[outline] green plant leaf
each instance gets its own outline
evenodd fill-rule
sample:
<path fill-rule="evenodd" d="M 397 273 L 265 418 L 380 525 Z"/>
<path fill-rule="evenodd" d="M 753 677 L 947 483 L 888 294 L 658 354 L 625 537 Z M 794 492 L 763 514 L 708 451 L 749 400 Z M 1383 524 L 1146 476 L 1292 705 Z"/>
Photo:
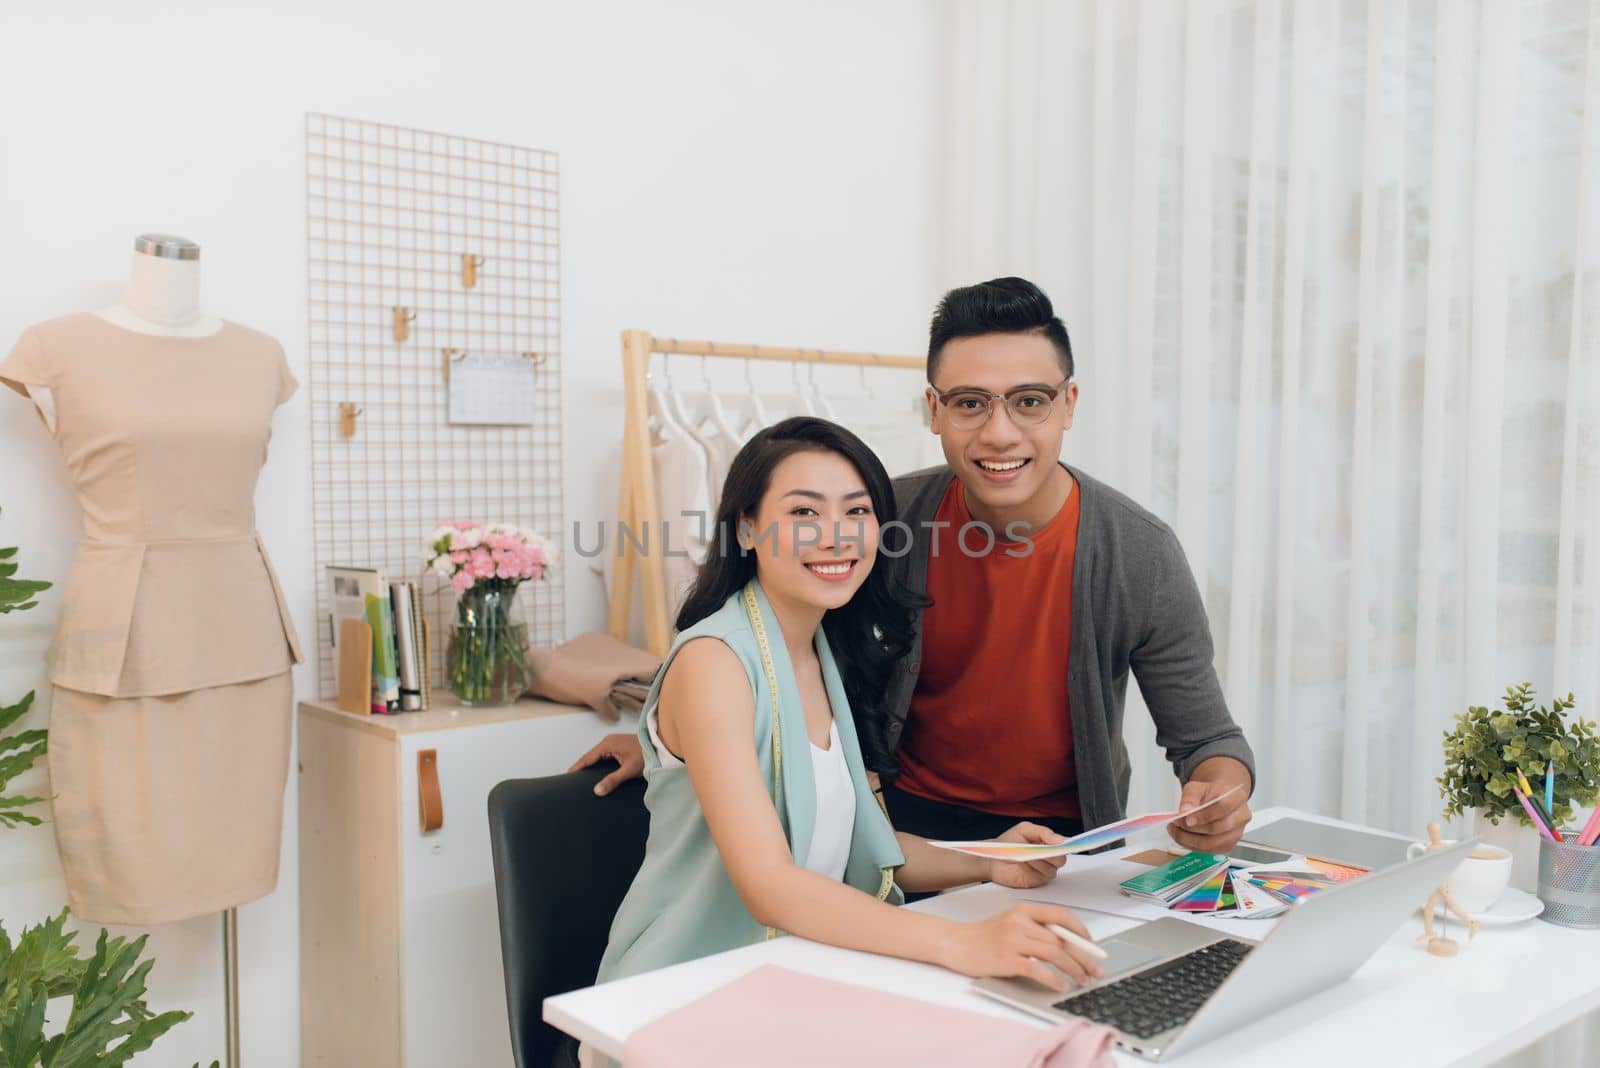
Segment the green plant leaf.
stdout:
<path fill-rule="evenodd" d="M 6 578 L 0 578 L 0 615 L 15 611 L 22 611 L 37 607 L 37 601 L 32 599 L 38 593 L 50 588 L 52 584 L 48 582 L 17 580 Z"/>
<path fill-rule="evenodd" d="M 131 942 L 101 930 L 92 959 L 81 960 L 73 944 L 77 932 L 65 931 L 66 911 L 22 932 L 14 948 L 0 927 L 0 1068 L 82 1068 L 123 1065 L 192 1014 L 184 1011 L 152 1015 L 145 1003 L 146 979 L 155 961 L 140 961 L 146 939 L 142 936 Z M 44 1003 L 49 998 L 72 996 L 72 1011 L 62 1033 L 46 1038 L 42 1035 Z M 17 1059 L 17 1051 L 25 1051 L 27 1059 Z"/>
<path fill-rule="evenodd" d="M 0 736 L 0 753 L 33 745 L 41 745 L 41 750 L 47 742 L 47 733 L 45 729 L 31 729 L 6 736 Z"/>
<path fill-rule="evenodd" d="M 48 744 L 47 730 L 31 729 L 8 734 L 0 733 L 0 792 L 4 791 L 10 782 L 32 768 L 39 758 L 46 753 Z M 0 827 L 14 828 L 20 825 L 38 825 L 43 821 L 38 817 L 16 811 L 28 805 L 41 803 L 43 799 L 38 797 L 0 795 Z M 35 694 L 31 691 L 16 704 L 0 707 L 0 732 L 4 732 L 16 724 L 30 710 Z"/>
<path fill-rule="evenodd" d="M 41 986 L 26 982 L 14 994 L 14 1008 L 0 1018 L 0 1068 L 32 1068 L 38 1061 L 45 1043 L 44 1030 L 47 996 Z"/>
<path fill-rule="evenodd" d="M 36 606 L 37 602 L 31 599 L 38 593 L 52 587 L 50 582 L 34 580 L 21 580 L 13 578 L 18 566 L 11 561 L 17 551 L 16 547 L 0 548 L 0 614 L 25 610 Z"/>
<path fill-rule="evenodd" d="M 68 914 L 65 910 L 33 927 L 24 929 L 14 948 L 0 926 L 0 986 L 0 1020 L 9 1020 L 12 1009 L 12 1001 L 24 987 L 38 986 L 48 999 L 69 995 L 75 988 L 83 966 L 73 945 L 77 933 L 64 930 Z"/>
<path fill-rule="evenodd" d="M 25 715 L 31 706 L 35 696 L 34 691 L 29 691 L 23 698 L 14 705 L 6 706 L 0 706 L 0 732 L 8 729 Z"/>

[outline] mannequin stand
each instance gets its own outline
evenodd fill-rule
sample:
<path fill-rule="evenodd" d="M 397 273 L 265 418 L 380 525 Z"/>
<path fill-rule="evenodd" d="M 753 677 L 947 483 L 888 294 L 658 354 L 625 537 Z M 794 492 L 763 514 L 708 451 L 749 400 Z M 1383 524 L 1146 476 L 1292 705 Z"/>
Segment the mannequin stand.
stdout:
<path fill-rule="evenodd" d="M 237 908 L 229 908 L 222 913 L 226 1048 L 225 1068 L 239 1068 L 238 962 L 237 925 Z"/>

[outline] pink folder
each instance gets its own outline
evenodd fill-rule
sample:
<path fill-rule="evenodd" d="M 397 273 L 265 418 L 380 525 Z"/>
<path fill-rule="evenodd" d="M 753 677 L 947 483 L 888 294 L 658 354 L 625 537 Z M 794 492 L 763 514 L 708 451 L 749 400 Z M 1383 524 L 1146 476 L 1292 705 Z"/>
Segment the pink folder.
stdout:
<path fill-rule="evenodd" d="M 636 1030 L 624 1044 L 624 1068 L 750 1068 L 814 1068 L 818 1065 L 881 1067 L 887 1062 L 930 1068 L 969 1068 L 973 1065 L 1022 1068 L 1114 1068 L 1112 1029 L 1077 1018 L 1048 1029 L 821 978 L 772 965 L 764 965 Z"/>

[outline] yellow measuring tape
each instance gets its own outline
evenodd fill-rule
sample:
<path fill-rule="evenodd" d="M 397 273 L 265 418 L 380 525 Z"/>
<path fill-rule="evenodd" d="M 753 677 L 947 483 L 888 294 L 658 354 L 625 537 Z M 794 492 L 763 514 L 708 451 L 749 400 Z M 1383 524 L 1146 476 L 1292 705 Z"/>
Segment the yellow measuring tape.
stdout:
<path fill-rule="evenodd" d="M 775 667 L 767 634 L 753 584 L 744 587 L 742 597 L 745 609 L 755 635 L 768 688 L 772 711 L 773 779 L 773 797 L 775 809 L 783 804 L 782 771 L 781 707 Z M 881 881 L 876 897 L 885 901 L 893 886 L 893 867 L 881 868 Z M 777 937 L 778 929 L 768 926 L 765 936 L 770 939 Z"/>

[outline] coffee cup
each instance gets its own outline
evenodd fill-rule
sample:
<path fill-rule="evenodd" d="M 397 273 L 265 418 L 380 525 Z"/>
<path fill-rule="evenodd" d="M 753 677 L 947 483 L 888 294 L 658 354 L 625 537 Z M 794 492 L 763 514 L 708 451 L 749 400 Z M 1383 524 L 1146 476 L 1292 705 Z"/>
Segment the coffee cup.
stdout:
<path fill-rule="evenodd" d="M 1509 885 L 1512 871 L 1512 858 L 1509 852 L 1497 846 L 1479 842 L 1448 879 L 1450 895 L 1456 906 L 1469 915 L 1479 915 L 1486 912 L 1497 902 Z M 1407 850 L 1407 859 L 1414 859 L 1427 851 L 1428 847 L 1422 843 L 1412 843 Z M 1444 845 L 1454 845 L 1456 840 L 1445 840 Z"/>

